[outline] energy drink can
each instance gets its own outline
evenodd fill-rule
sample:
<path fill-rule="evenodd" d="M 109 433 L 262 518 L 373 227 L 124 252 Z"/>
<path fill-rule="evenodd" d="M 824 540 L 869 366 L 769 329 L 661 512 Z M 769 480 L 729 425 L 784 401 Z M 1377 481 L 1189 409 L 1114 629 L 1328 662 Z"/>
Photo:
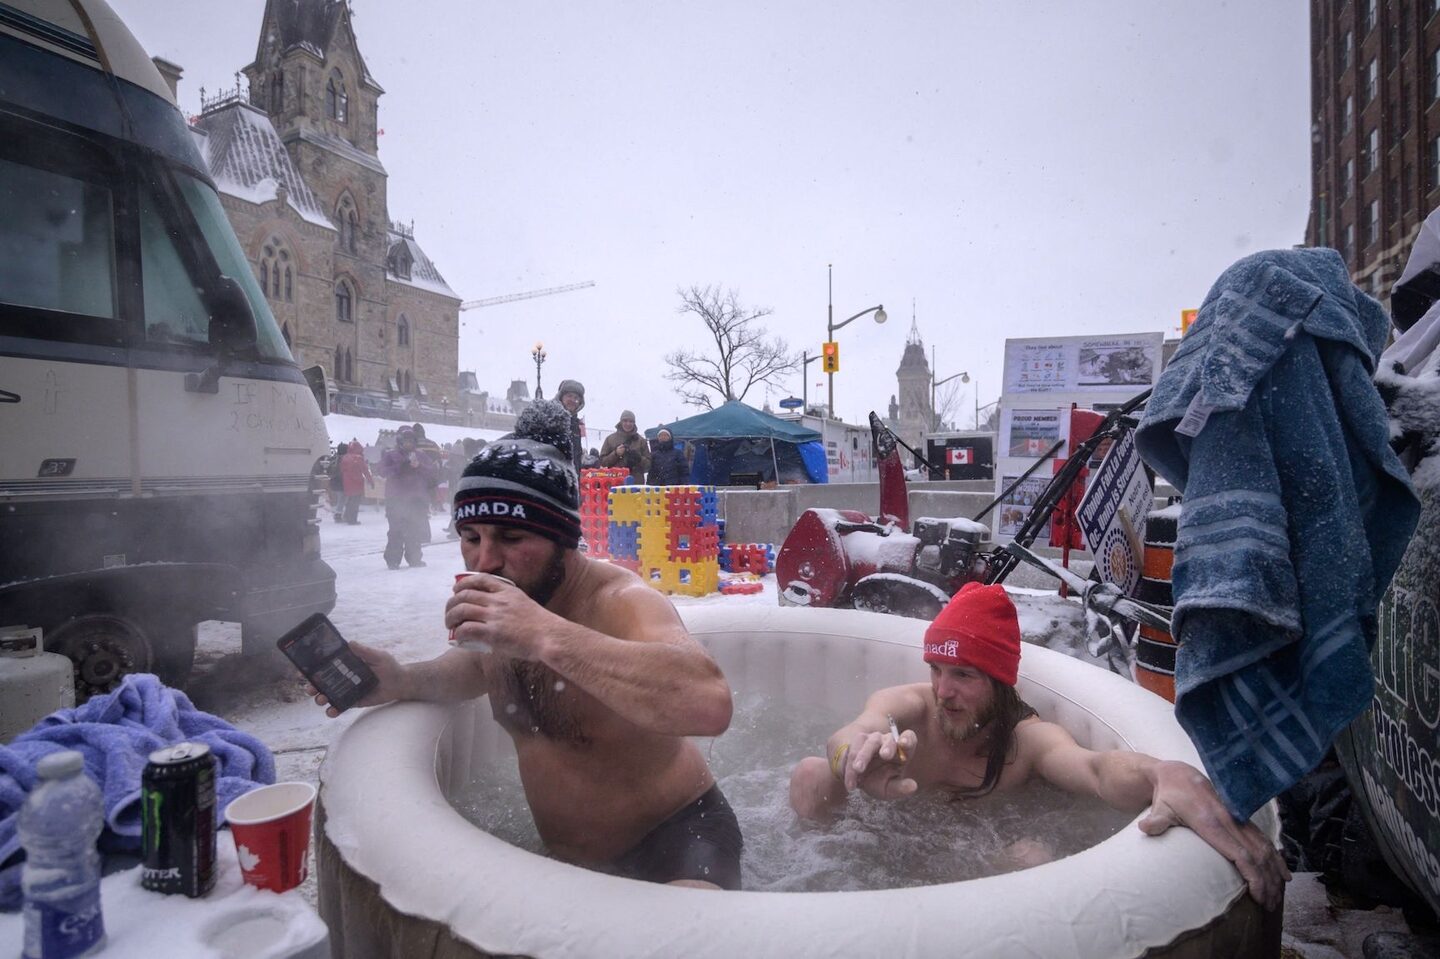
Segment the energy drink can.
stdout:
<path fill-rule="evenodd" d="M 215 761 L 207 744 L 184 742 L 152 752 L 142 775 L 142 843 L 143 857 L 141 882 L 144 889 L 167 894 L 182 893 L 193 899 L 206 895 L 215 883 L 216 823 Z"/>

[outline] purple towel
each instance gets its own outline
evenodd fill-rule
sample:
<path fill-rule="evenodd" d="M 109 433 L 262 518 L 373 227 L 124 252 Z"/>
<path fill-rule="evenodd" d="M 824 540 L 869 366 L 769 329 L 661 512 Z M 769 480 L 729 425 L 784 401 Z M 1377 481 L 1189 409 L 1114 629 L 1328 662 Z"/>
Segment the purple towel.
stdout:
<path fill-rule="evenodd" d="M 166 687 L 152 674 L 130 674 L 113 692 L 94 697 L 79 707 L 55 711 L 7 746 L 0 746 L 0 908 L 14 908 L 20 904 L 20 871 L 24 855 L 17 833 L 18 814 L 28 792 L 36 783 L 35 765 L 44 755 L 61 750 L 77 750 L 84 756 L 86 773 L 101 787 L 106 826 L 101 842 L 104 848 L 138 853 L 141 843 L 140 778 L 150 752 L 185 740 L 207 744 L 216 758 L 217 818 L 231 800 L 257 787 L 275 782 L 275 763 L 269 750 L 259 739 L 210 714 L 198 710 L 183 692 Z"/>

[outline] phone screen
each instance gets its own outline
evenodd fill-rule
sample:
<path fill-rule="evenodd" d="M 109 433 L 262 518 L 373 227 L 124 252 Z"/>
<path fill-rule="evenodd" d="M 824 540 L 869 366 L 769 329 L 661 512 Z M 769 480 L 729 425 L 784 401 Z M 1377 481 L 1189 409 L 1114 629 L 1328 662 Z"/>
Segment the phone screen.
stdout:
<path fill-rule="evenodd" d="M 343 711 L 370 692 L 376 684 L 376 676 L 351 649 L 334 625 L 322 614 L 316 613 L 277 642 L 281 650 L 338 711 Z"/>

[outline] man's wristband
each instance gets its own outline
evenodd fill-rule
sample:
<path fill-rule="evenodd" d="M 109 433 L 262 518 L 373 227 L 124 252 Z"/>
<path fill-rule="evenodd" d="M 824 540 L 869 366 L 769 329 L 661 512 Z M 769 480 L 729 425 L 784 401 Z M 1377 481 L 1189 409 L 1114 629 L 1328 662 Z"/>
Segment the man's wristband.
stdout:
<path fill-rule="evenodd" d="M 835 749 L 829 757 L 829 761 L 830 769 L 835 778 L 843 780 L 844 776 L 842 771 L 844 760 L 850 749 L 850 743 L 845 743 Z"/>

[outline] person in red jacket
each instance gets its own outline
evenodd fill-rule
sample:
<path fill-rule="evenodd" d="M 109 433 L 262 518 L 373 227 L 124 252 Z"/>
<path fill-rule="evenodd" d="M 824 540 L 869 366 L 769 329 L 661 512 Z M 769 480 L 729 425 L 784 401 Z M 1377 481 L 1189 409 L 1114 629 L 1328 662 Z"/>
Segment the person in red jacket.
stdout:
<path fill-rule="evenodd" d="M 374 487 L 374 479 L 363 452 L 363 448 L 358 441 L 352 441 L 349 445 L 348 452 L 341 458 L 340 465 L 344 497 L 343 523 L 358 525 L 358 509 L 367 487 Z"/>

